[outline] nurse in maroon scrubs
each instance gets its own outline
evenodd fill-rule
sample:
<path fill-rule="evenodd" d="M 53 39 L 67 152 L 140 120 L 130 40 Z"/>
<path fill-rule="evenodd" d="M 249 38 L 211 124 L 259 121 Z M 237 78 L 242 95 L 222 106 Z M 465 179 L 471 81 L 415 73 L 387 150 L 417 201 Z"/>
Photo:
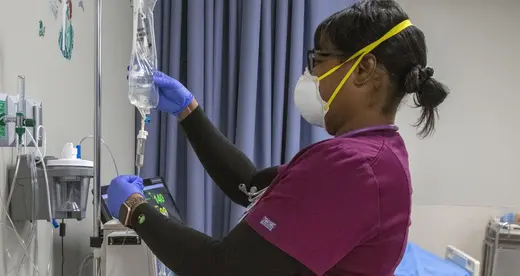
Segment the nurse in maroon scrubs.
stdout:
<path fill-rule="evenodd" d="M 158 72 L 154 80 L 160 91 L 160 110 L 178 116 L 183 130 L 202 163 L 217 185 L 235 202 L 249 208 L 237 226 L 223 240 L 216 240 L 163 216 L 145 201 L 142 195 L 142 180 L 136 176 L 120 176 L 112 181 L 108 190 L 110 212 L 135 230 L 163 263 L 178 275 L 267 276 L 308 275 L 356 275 L 391 276 L 402 258 L 406 243 L 410 218 L 412 192 L 407 150 L 394 122 L 397 110 L 403 98 L 408 94 L 422 111 L 417 123 L 421 137 L 433 133 L 437 107 L 448 96 L 447 88 L 433 78 L 434 70 L 427 66 L 425 38 L 421 30 L 414 26 L 400 6 L 393 0 L 364 0 L 332 15 L 319 25 L 315 34 L 315 49 L 308 52 L 308 67 L 298 81 L 294 91 L 294 100 L 303 117 L 310 123 L 324 128 L 334 137 L 303 149 L 286 165 L 263 169 L 259 169 L 214 127 L 189 91 L 179 81 Z"/>

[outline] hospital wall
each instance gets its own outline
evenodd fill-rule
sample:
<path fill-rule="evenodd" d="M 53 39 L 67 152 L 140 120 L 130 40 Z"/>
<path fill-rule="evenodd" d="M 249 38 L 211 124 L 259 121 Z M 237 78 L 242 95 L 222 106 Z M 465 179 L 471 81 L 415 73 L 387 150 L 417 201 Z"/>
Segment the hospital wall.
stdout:
<path fill-rule="evenodd" d="M 398 0 L 411 17 L 413 22 L 425 32 L 429 48 L 428 63 L 435 71 L 434 77 L 444 82 L 451 88 L 451 94 L 439 110 L 440 119 L 434 137 L 424 140 L 418 140 L 411 126 L 419 114 L 419 110 L 407 107 L 412 101 L 402 107 L 397 119 L 408 146 L 414 189 L 414 202 L 410 240 L 439 255 L 444 255 L 446 245 L 450 244 L 458 247 L 480 259 L 485 227 L 489 218 L 509 210 L 520 210 L 518 175 L 520 164 L 517 156 L 520 152 L 520 130 L 517 126 L 520 113 L 518 106 L 520 99 L 518 80 L 520 73 L 519 31 L 520 27 L 520 1 L 510 0 L 487 1 L 483 0 L 438 0 L 434 1 Z"/>
<path fill-rule="evenodd" d="M 0 92 L 15 95 L 17 75 L 26 75 L 26 93 L 28 98 L 44 101 L 43 119 L 47 134 L 47 155 L 59 155 L 62 147 L 66 142 L 77 143 L 80 138 L 93 133 L 94 127 L 94 5 L 95 1 L 83 1 L 84 11 L 78 6 L 79 0 L 73 0 L 72 22 L 74 30 L 74 47 L 70 61 L 64 58 L 58 46 L 58 33 L 61 26 L 61 14 L 55 19 L 49 8 L 49 1 L 33 0 L 20 1 L 0 0 Z M 131 49 L 131 8 L 128 0 L 104 1 L 103 43 L 102 51 L 103 55 L 102 70 L 103 81 L 102 110 L 102 136 L 109 145 L 115 156 L 121 173 L 132 173 L 134 154 L 134 108 L 128 103 L 127 92 L 126 71 Z M 91 252 L 88 239 L 92 232 L 91 211 L 89 207 L 88 218 L 80 222 L 74 221 L 67 222 L 67 231 L 65 239 L 65 275 L 75 275 L 82 259 Z M 39 223 L 38 243 L 39 251 L 33 256 L 38 258 L 41 276 L 46 275 L 45 271 L 49 257 L 50 227 L 49 223 Z M 13 233 L 0 226 L 2 236 L 0 244 L 0 274 L 5 276 L 6 249 L 17 261 L 20 249 Z M 108 183 L 116 174 L 107 150 L 102 149 L 101 183 Z M 5 166 L 13 164 L 12 151 L 6 148 L 0 148 L 0 189 L 5 194 Z M 59 238 L 55 230 L 53 259 L 55 270 L 51 275 L 61 275 L 61 251 Z M 93 140 L 87 140 L 83 145 L 83 153 L 86 158 L 92 160 L 93 150 Z M 39 37 L 39 19 L 45 25 L 45 37 Z M 30 276 L 25 269 L 20 275 Z"/>

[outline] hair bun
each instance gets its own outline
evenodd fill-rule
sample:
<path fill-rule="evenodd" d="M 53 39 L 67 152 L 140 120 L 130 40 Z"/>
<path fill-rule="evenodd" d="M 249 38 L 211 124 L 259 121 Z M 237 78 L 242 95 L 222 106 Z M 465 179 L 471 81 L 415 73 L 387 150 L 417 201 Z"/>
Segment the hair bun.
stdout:
<path fill-rule="evenodd" d="M 429 79 L 430 80 L 434 73 L 434 69 L 430 67 L 420 68 L 420 74 L 418 74 L 418 83 L 417 81 L 418 87 L 418 91 L 415 91 L 418 93 L 426 83 Z"/>
<path fill-rule="evenodd" d="M 422 67 L 419 65 L 415 65 L 407 75 L 405 81 L 406 94 L 420 93 L 424 85 L 430 80 L 434 73 L 434 69 L 430 67 Z"/>
<path fill-rule="evenodd" d="M 434 69 L 430 67 L 427 67 L 422 70 L 426 76 L 426 81 L 427 79 L 427 78 L 431 78 L 434 74 Z"/>
<path fill-rule="evenodd" d="M 415 94 L 414 101 L 416 105 L 422 107 L 431 109 L 435 108 L 442 103 L 447 96 L 448 92 L 447 88 L 433 78 L 434 70 L 430 67 L 420 67 L 417 64 L 408 75 L 406 81 L 406 92 Z"/>

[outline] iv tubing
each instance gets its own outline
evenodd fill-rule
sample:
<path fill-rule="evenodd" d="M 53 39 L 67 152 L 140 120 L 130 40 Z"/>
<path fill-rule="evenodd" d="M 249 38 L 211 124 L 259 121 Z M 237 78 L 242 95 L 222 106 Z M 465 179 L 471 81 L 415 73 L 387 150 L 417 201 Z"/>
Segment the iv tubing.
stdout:
<path fill-rule="evenodd" d="M 39 139 L 40 135 L 42 136 L 42 140 L 43 156 L 46 156 L 46 153 L 47 139 L 45 127 L 42 125 L 41 125 L 37 127 L 36 135 L 38 136 L 34 137 L 36 140 L 36 141 L 35 147 L 38 147 Z M 44 131 L 43 132 L 43 134 L 40 133 L 40 130 Z M 40 162 L 44 160 L 42 159 L 41 159 Z"/>
<path fill-rule="evenodd" d="M 24 242 L 22 238 L 23 244 L 21 242 L 20 244 L 24 250 L 24 254 L 20 259 L 20 261 L 18 267 L 18 271 L 19 271 L 24 260 L 28 253 L 29 248 L 36 230 L 35 227 L 35 222 L 32 223 L 33 228 L 28 238 L 29 241 L 25 247 L 25 240 Z M 9 206 L 12 198 L 12 196 L 18 175 L 19 168 L 20 162 L 20 158 L 17 154 L 15 170 L 13 177 L 13 180 L 11 184 L 10 190 L 6 206 Z M 13 268 L 13 270 L 7 273 L 6 275 L 7 275 L 11 274 L 14 270 Z M 13 228 L 10 228 L 14 231 L 16 232 L 18 231 L 14 229 L 14 225 L 13 223 Z M 34 268 L 35 266 L 36 268 L 35 262 L 32 262 Z M 34 214 L 34 205 L 33 207 L 33 216 Z M 7 209 L 5 209 L 7 216 Z"/>
<path fill-rule="evenodd" d="M 34 152 L 32 152 L 27 155 L 29 157 L 27 161 L 28 161 L 31 174 L 31 178 L 32 194 L 34 198 L 32 200 L 32 211 L 31 215 L 32 221 L 32 231 L 28 241 L 27 248 L 29 249 L 37 230 L 37 222 L 35 218 L 36 209 L 38 208 L 39 204 L 39 200 L 37 195 L 39 195 L 38 178 L 37 174 L 36 159 Z M 20 271 L 27 255 L 25 253 L 20 260 L 18 266 L 17 275 L 20 275 Z M 36 264 L 37 262 L 35 259 L 34 261 Z M 31 259 L 30 257 L 29 255 L 29 259 Z"/>
<path fill-rule="evenodd" d="M 76 275 L 81 276 L 83 275 L 83 270 L 86 265 L 90 259 L 93 259 L 93 255 L 92 253 L 90 254 L 86 257 L 85 257 L 81 263 L 80 268 L 79 266 L 78 274 Z"/>
<path fill-rule="evenodd" d="M 40 147 L 35 147 L 36 150 L 42 160 L 42 162 L 41 162 L 43 170 L 46 187 L 47 201 L 48 213 L 49 217 L 49 221 L 52 221 L 53 217 L 52 212 L 51 197 L 49 184 L 47 170 L 46 166 L 44 160 L 43 162 L 44 157 L 42 153 L 39 148 Z M 26 129 L 26 133 L 36 146 L 37 145 L 35 140 L 31 133 Z"/>
<path fill-rule="evenodd" d="M 18 231 L 7 223 L 2 221 L 0 221 L 1 226 L 3 226 L 3 227 L 12 231 L 16 233 Z M 5 274 L 7 276 L 9 275 L 16 270 L 16 267 L 12 269 Z M 35 233 L 34 229 L 30 234 Z M 33 263 L 34 267 L 36 266 L 34 261 Z"/>
<path fill-rule="evenodd" d="M 3 227 L 8 229 L 14 232 L 16 231 L 14 228 L 7 223 L 2 221 L 0 221 L 0 225 L 4 226 Z"/>
<path fill-rule="evenodd" d="M 24 245 L 25 245 L 25 243 L 22 238 L 18 231 L 14 228 L 14 223 L 11 218 L 9 214 L 8 215 L 7 207 L 3 198 L 3 195 L 0 190 L 0 199 L 2 206 L 6 212 L 6 215 L 9 221 L 12 226 L 19 243 L 23 249 L 25 254 L 29 255 L 28 250 Z M 38 269 L 36 265 L 33 263 L 31 263 L 33 267 L 37 274 L 38 276 L 39 274 Z"/>
<path fill-rule="evenodd" d="M 37 275 L 39 275 L 38 269 L 35 263 L 30 256 L 28 251 L 36 232 L 37 226 L 37 222 L 35 221 L 31 224 L 32 228 L 28 240 L 26 247 L 25 243 L 18 232 L 14 227 L 14 223 L 8 213 L 7 207 L 10 205 L 18 176 L 20 161 L 21 146 L 18 139 L 16 139 L 17 149 L 17 154 L 15 171 L 6 203 L 3 200 L 3 195 L 1 196 L 2 203 L 7 216 L 13 226 L 12 230 L 14 231 L 24 252 L 23 256 L 20 259 L 17 270 L 19 274 L 25 258 L 28 256 L 32 266 L 36 272 Z M 25 76 L 18 76 L 18 93 L 19 100 L 17 106 L 17 112 L 25 113 Z M 32 157 L 31 171 L 31 182 L 33 189 L 33 195 L 38 193 L 34 191 L 36 189 L 38 189 L 36 179 L 32 179 L 37 175 L 34 175 L 36 167 L 35 159 Z M 29 134 L 37 150 L 41 157 L 41 161 L 43 160 L 44 156 L 38 147 L 38 143 L 26 128 L 25 135 Z M 50 209 L 50 200 L 49 187 L 46 168 L 44 163 L 42 162 L 44 167 L 44 171 L 47 189 L 48 199 L 48 204 Z M 36 200 L 33 202 L 32 215 L 34 218 L 36 206 Z M 27 144 L 27 139 L 24 139 L 23 144 L 24 154 L 26 151 Z M 43 126 L 39 126 L 37 129 L 37 134 L 41 129 L 45 130 Z M 47 275 L 50 275 L 50 259 L 49 261 Z M 50 218 L 52 219 L 52 210 L 49 209 Z M 52 244 L 51 247 L 51 252 L 48 253 L 50 257 L 52 253 Z M 44 144 L 46 143 L 46 138 L 44 135 Z M 15 271 L 13 270 L 6 275 L 8 275 Z M 46 150 L 46 145 L 44 145 L 44 152 Z"/>
<path fill-rule="evenodd" d="M 26 156 L 30 157 L 27 161 L 30 169 L 31 175 L 32 199 L 31 198 L 32 203 L 32 207 L 31 218 L 32 221 L 35 221 L 36 216 L 35 216 L 37 208 L 39 207 L 39 193 L 38 180 L 36 164 L 36 159 L 35 154 L 32 152 Z"/>
<path fill-rule="evenodd" d="M 42 160 L 41 164 L 43 169 L 46 186 L 47 200 L 48 209 L 49 213 L 49 220 L 52 221 L 53 219 L 52 213 L 51 198 L 49 183 L 48 178 L 47 170 L 44 160 L 43 162 L 44 157 L 35 140 L 31 133 L 26 129 L 26 134 L 30 136 L 28 137 L 35 143 L 37 152 Z M 47 268 L 47 276 L 50 276 L 51 260 L 54 242 L 53 244 L 53 231 L 51 231 L 52 238 L 50 239 L 51 243 L 49 254 L 49 260 Z"/>
<path fill-rule="evenodd" d="M 17 155 L 15 169 L 13 177 L 11 184 L 10 189 L 7 200 L 6 205 L 9 206 L 11 201 L 14 190 L 15 184 L 16 184 L 16 180 L 18 176 L 19 167 L 20 163 L 20 159 L 19 155 Z M 7 212 L 7 209 L 4 211 Z"/>
<path fill-rule="evenodd" d="M 27 251 L 29 251 L 29 249 L 34 238 L 37 232 L 37 222 L 35 221 L 30 225 L 32 225 L 32 229 L 30 234 L 28 238 L 27 247 Z M 20 271 L 22 267 L 26 257 L 29 257 L 29 261 L 34 264 L 36 265 L 37 261 L 29 256 L 25 253 L 24 253 L 19 262 L 17 266 L 17 274 L 15 275 L 20 275 Z M 7 275 L 9 275 L 15 270 L 14 268 L 11 272 L 7 273 Z"/>
<path fill-rule="evenodd" d="M 10 206 L 14 190 L 18 176 L 20 161 L 19 155 L 17 155 L 16 162 L 15 170 L 9 193 L 6 204 L 6 206 Z M 33 230 L 28 238 L 27 249 L 20 261 L 18 265 L 18 270 L 17 274 L 19 274 L 20 270 L 27 255 L 28 250 L 35 234 L 37 230 L 37 225 L 35 220 L 32 224 Z M 36 162 L 32 162 L 30 165 L 31 171 L 31 183 L 33 187 L 33 195 L 39 194 L 38 189 L 37 183 Z M 38 206 L 38 198 L 35 198 L 33 203 L 32 218 L 35 214 L 35 206 Z M 44 131 L 43 142 L 43 149 L 46 153 L 46 134 Z M 45 130 L 41 124 L 37 129 L 37 137 L 39 137 L 40 130 Z M 35 141 L 36 148 L 39 142 Z M 7 275 L 11 275 L 12 271 L 6 274 Z M 38 162 L 42 162 L 43 158 L 41 158 Z M 34 161 L 36 159 L 30 159 Z M 24 143 L 25 145 L 28 143 Z M 31 260 L 30 255 L 29 258 Z M 42 154 L 45 155 L 45 153 Z"/>
<path fill-rule="evenodd" d="M 49 250 L 48 254 L 49 258 L 48 263 L 46 276 L 50 276 L 50 269 L 52 261 L 52 255 L 54 247 L 53 239 L 54 237 L 53 228 L 51 225 L 51 233 L 50 231 L 51 236 L 49 240 L 50 242 Z M 36 235 L 37 229 L 37 223 L 35 220 L 34 224 L 34 227 L 31 233 L 31 237 L 27 247 L 28 249 L 32 240 L 32 236 Z M 27 253 L 25 253 L 21 259 L 21 261 L 18 266 L 17 273 L 16 275 L 20 275 L 21 265 L 22 267 L 24 259 L 27 255 Z M 29 259 L 33 265 L 33 267 L 37 266 L 35 265 L 36 261 L 34 260 L 29 256 Z M 5 275 L 8 276 L 14 271 L 14 269 L 12 270 Z M 38 276 L 39 275 L 40 275 L 38 270 L 35 267 Z M 37 246 L 35 250 L 39 249 L 38 248 Z"/>
<path fill-rule="evenodd" d="M 30 235 L 28 237 L 28 241 L 26 247 L 26 252 L 28 252 L 31 244 L 36 233 L 37 229 L 37 223 L 35 220 L 31 225 Z M 16 275 L 20 275 L 20 271 L 24 261 L 27 256 L 28 256 L 27 253 L 24 253 L 22 257 L 20 257 L 20 261 L 19 261 L 17 266 L 12 269 L 5 274 L 7 276 L 14 272 L 14 271 L 18 271 Z M 29 256 L 29 261 L 33 264 L 33 267 L 36 267 L 37 261 Z M 3 226 L 7 227 L 13 231 L 17 231 L 4 222 L 0 222 L 4 225 Z M 39 273 L 37 270 L 37 275 L 39 275 Z M 24 240 L 24 244 L 26 243 Z"/>
<path fill-rule="evenodd" d="M 120 176 L 118 168 L 117 163 L 113 154 L 108 144 L 102 138 L 101 141 L 104 145 L 108 152 L 112 160 L 116 173 L 119 177 L 119 174 Z M 87 135 L 80 140 L 77 145 L 79 145 L 82 149 L 82 143 L 88 138 L 92 138 L 95 136 L 91 135 Z"/>

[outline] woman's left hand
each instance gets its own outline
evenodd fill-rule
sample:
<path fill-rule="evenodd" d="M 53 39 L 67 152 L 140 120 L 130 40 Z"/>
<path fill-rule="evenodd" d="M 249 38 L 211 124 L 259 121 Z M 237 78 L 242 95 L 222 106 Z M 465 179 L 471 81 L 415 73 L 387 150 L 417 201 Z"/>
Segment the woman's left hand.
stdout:
<path fill-rule="evenodd" d="M 113 217 L 118 218 L 121 205 L 133 194 L 141 194 L 144 198 L 143 191 L 144 187 L 142 178 L 134 175 L 122 175 L 117 177 L 112 180 L 109 187 L 107 191 L 108 201 L 108 208 L 110 213 Z"/>

